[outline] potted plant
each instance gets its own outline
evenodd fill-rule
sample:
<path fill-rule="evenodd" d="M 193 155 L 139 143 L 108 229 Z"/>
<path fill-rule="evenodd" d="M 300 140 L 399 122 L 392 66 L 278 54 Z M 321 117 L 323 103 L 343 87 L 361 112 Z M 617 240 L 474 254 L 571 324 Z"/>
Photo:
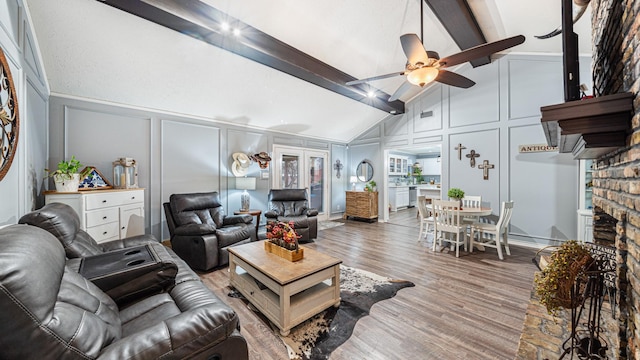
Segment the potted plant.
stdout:
<path fill-rule="evenodd" d="M 563 308 L 571 309 L 580 305 L 583 300 L 583 291 L 587 281 L 576 281 L 594 266 L 595 262 L 589 250 L 583 245 L 574 240 L 569 240 L 563 244 L 551 254 L 547 265 L 539 272 L 535 276 L 535 289 L 537 294 L 540 298 L 540 303 L 545 306 L 549 314 L 556 315 L 558 309 Z"/>
<path fill-rule="evenodd" d="M 447 193 L 449 198 L 457 200 L 461 200 L 464 197 L 465 193 L 464 191 L 458 188 L 450 188 Z"/>
<path fill-rule="evenodd" d="M 376 189 L 377 184 L 374 180 L 370 180 L 365 186 L 365 190 L 369 192 L 373 192 L 377 190 Z"/>
<path fill-rule="evenodd" d="M 56 170 L 52 171 L 45 169 L 48 173 L 47 176 L 53 178 L 56 187 L 56 191 L 61 192 L 77 192 L 80 179 L 86 177 L 91 171 L 90 167 L 85 168 L 80 174 L 79 170 L 83 166 L 73 155 L 69 161 L 64 160 L 59 162 Z"/>

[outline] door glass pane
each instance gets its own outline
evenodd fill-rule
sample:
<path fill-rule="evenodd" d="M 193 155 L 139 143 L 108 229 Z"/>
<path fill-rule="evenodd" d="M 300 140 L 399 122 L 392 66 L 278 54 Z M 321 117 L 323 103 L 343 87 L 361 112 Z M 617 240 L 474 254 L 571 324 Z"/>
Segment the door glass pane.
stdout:
<path fill-rule="evenodd" d="M 281 188 L 284 189 L 295 189 L 300 188 L 299 181 L 298 173 L 299 169 L 299 157 L 296 155 L 282 155 L 282 159 L 281 166 L 282 171 Z"/>
<path fill-rule="evenodd" d="M 324 177 L 324 157 L 310 157 L 310 178 L 310 207 L 318 210 L 318 212 L 323 212 L 323 191 L 324 185 L 323 181 Z"/>

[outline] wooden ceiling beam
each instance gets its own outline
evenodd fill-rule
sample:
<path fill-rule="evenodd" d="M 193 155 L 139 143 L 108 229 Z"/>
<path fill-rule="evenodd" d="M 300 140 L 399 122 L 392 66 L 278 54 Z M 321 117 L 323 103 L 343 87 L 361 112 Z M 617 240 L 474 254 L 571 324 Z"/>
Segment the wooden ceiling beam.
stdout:
<path fill-rule="evenodd" d="M 487 43 L 474 15 L 471 10 L 466 0 L 424 0 L 433 12 L 457 45 L 461 50 L 465 50 L 475 46 Z M 488 64 L 492 61 L 489 56 L 470 61 L 472 66 L 476 67 Z"/>
<path fill-rule="evenodd" d="M 391 114 L 402 114 L 405 110 L 404 102 L 398 100 L 388 103 L 389 95 L 379 90 L 374 98 L 367 97 L 368 85 L 347 86 L 346 82 L 357 79 L 263 32 L 227 15 L 217 9 L 197 0 L 100 0 L 101 2 L 142 18 L 192 37 L 283 72 L 321 87 Z M 222 30 L 221 25 L 224 21 L 236 28 L 242 28 L 242 35 L 238 37 Z"/>

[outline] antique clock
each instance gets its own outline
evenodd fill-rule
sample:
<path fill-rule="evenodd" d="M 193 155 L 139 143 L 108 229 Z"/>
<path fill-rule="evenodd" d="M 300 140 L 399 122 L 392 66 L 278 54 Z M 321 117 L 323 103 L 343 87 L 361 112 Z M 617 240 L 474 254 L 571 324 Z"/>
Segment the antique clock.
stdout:
<path fill-rule="evenodd" d="M 2 131 L 0 134 L 0 181 L 4 178 L 10 167 L 16 152 L 17 148 L 19 129 L 19 117 L 17 96 L 8 63 L 1 48 L 0 50 L 0 127 Z"/>

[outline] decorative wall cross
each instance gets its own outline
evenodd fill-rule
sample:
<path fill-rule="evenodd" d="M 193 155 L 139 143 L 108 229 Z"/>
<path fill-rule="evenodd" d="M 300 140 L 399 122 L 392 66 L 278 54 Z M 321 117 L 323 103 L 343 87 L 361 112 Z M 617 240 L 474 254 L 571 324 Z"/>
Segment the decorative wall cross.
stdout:
<path fill-rule="evenodd" d="M 458 156 L 459 160 L 461 160 L 462 154 L 462 150 L 467 148 L 465 147 L 460 143 L 459 143 L 457 147 L 453 148 L 458 151 Z"/>
<path fill-rule="evenodd" d="M 494 164 L 490 164 L 488 160 L 484 160 L 482 164 L 477 166 L 479 167 L 478 168 L 483 170 L 483 178 L 484 180 L 488 180 L 489 174 L 489 169 L 493 169 L 495 166 Z"/>
<path fill-rule="evenodd" d="M 475 167 L 476 163 L 475 158 L 480 157 L 480 154 L 475 152 L 475 150 L 471 150 L 469 154 L 466 155 L 467 158 L 470 158 L 470 165 L 472 168 Z"/>
<path fill-rule="evenodd" d="M 343 169 L 343 165 L 339 159 L 337 159 L 334 165 L 334 169 L 336 170 L 336 178 L 338 178 L 338 180 L 341 176 L 341 170 Z"/>

